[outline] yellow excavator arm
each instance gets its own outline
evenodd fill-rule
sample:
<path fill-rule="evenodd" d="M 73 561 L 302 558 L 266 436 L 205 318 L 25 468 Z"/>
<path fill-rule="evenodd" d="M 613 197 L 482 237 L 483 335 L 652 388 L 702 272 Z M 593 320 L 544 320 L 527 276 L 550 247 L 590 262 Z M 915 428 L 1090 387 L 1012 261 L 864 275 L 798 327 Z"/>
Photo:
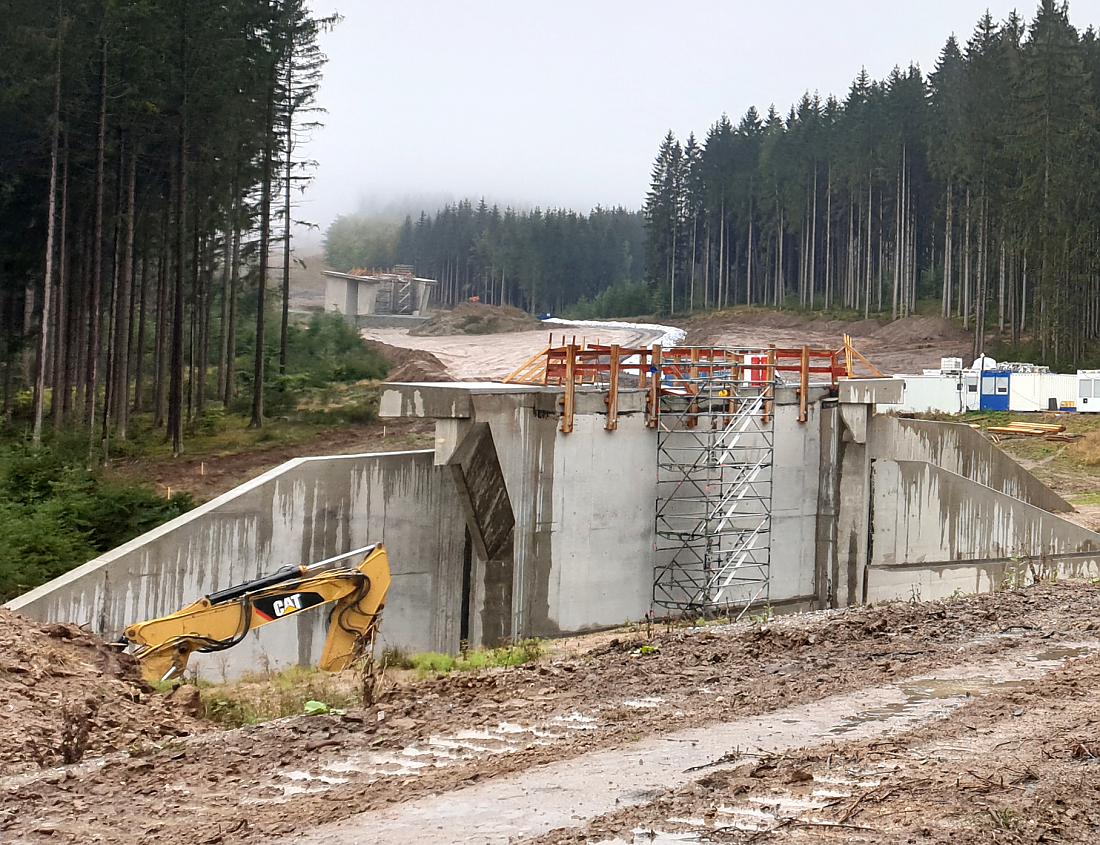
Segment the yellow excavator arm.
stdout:
<path fill-rule="evenodd" d="M 166 680 L 184 673 L 191 653 L 221 651 L 239 643 L 249 631 L 317 606 L 332 602 L 328 638 L 319 668 L 329 671 L 344 670 L 366 651 L 376 632 L 391 579 L 387 553 L 379 543 L 307 566 L 287 566 L 269 575 L 209 595 L 175 613 L 129 626 L 122 637 L 142 666 L 143 676 L 150 682 Z M 353 568 L 343 562 L 361 557 L 361 562 Z"/>

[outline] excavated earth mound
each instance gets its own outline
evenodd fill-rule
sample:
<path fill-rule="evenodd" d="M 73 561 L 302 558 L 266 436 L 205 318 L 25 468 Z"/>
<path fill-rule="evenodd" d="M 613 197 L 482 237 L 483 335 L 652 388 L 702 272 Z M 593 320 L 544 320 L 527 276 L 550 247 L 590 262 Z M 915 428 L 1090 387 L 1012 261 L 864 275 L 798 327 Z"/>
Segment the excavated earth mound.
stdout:
<path fill-rule="evenodd" d="M 509 306 L 498 306 L 468 302 L 459 304 L 450 310 L 437 312 L 425 323 L 411 330 L 409 334 L 415 336 L 466 335 L 477 335 L 525 331 L 538 328 L 541 324 L 538 319 L 517 308 Z"/>
<path fill-rule="evenodd" d="M 383 357 L 391 365 L 386 380 L 390 382 L 442 382 L 452 380 L 443 363 L 434 355 L 428 351 L 395 346 L 378 341 L 367 339 L 364 343 Z"/>
<path fill-rule="evenodd" d="M 141 679 L 136 660 L 75 625 L 51 624 L 41 625 L 0 607 L 0 775 L 15 774 L 121 750 L 132 751 L 171 738 L 200 732 L 206 724 L 199 716 L 199 701 L 182 693 L 171 697 L 156 692 Z"/>

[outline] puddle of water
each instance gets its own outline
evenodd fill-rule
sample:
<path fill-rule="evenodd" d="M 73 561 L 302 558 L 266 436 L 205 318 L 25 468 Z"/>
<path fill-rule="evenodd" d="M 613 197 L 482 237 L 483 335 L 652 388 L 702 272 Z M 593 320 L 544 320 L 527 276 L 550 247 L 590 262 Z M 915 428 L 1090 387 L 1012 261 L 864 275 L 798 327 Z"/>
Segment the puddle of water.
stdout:
<path fill-rule="evenodd" d="M 659 707 L 664 702 L 663 698 L 652 696 L 639 699 L 629 699 L 622 702 L 624 706 L 634 709 L 651 709 Z"/>
<path fill-rule="evenodd" d="M 828 733 L 835 736 L 843 735 L 866 723 L 889 718 L 905 718 L 919 713 L 924 720 L 928 702 L 938 702 L 941 716 L 955 709 L 968 698 L 1023 688 L 1040 676 L 1061 666 L 1070 660 L 1094 653 L 1100 646 L 1097 642 L 1056 646 L 1023 655 L 1018 664 L 1006 666 L 1003 662 L 995 664 L 996 671 L 982 673 L 984 666 L 977 666 L 953 673 L 953 677 L 930 676 L 912 679 L 896 686 L 906 697 L 901 701 L 891 703 L 881 708 L 868 710 L 845 719 Z"/>

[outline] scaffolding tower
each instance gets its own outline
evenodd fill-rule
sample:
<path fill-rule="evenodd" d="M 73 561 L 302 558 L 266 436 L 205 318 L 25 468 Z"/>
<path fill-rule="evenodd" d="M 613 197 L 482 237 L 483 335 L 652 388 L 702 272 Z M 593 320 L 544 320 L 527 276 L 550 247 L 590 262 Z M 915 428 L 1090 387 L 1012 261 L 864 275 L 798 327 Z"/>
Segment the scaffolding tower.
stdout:
<path fill-rule="evenodd" d="M 657 433 L 658 498 L 656 504 L 656 564 L 653 604 L 672 613 L 740 618 L 751 609 L 769 601 L 773 455 L 773 408 L 776 373 L 775 356 L 751 350 L 676 350 L 680 361 L 663 360 Z"/>

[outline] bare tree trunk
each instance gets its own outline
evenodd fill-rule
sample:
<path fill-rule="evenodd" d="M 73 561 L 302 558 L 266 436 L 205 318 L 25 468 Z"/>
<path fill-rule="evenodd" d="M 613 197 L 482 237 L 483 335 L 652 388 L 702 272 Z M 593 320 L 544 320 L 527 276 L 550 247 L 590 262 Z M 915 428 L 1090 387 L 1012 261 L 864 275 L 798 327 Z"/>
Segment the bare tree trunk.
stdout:
<path fill-rule="evenodd" d="M 249 427 L 256 428 L 262 427 L 264 412 L 264 359 L 266 292 L 270 245 L 271 215 L 271 195 L 273 160 L 273 115 L 275 91 L 275 72 L 273 67 L 267 98 L 265 122 L 266 132 L 264 144 L 261 191 L 261 225 L 259 249 L 259 264 L 257 286 L 257 307 L 253 382 L 252 413 Z"/>
<path fill-rule="evenodd" d="M 92 276 L 92 287 L 89 304 L 89 323 L 84 414 L 91 444 L 94 435 L 96 396 L 98 390 L 101 320 L 102 278 L 103 265 L 104 183 L 107 110 L 107 45 L 104 39 L 101 46 L 100 77 L 100 101 L 95 180 L 95 212 Z"/>
<path fill-rule="evenodd" d="M 48 203 L 47 239 L 43 288 L 42 310 L 40 322 L 39 345 L 34 394 L 34 416 L 32 439 L 34 445 L 39 445 L 41 441 L 44 411 L 44 397 L 46 385 L 46 371 L 50 337 L 51 302 L 53 294 L 54 260 L 56 229 L 57 186 L 59 169 L 62 54 L 59 43 L 56 69 L 55 90 Z M 60 1 L 58 7 L 58 26 L 61 27 L 62 9 Z"/>
<path fill-rule="evenodd" d="M 228 408 L 236 394 L 236 374 L 235 370 L 236 356 L 237 308 L 238 308 L 241 225 L 239 219 L 240 207 L 239 190 L 234 191 L 234 217 L 232 223 L 232 248 L 230 256 L 230 278 L 228 324 L 225 340 L 226 352 L 226 371 L 223 398 L 224 406 Z M 235 178 L 234 185 L 238 184 Z"/>
<path fill-rule="evenodd" d="M 291 201 L 293 130 L 293 74 L 294 62 L 288 51 L 286 77 L 286 90 L 287 108 L 285 132 L 285 151 L 284 224 L 282 286 L 279 371 L 282 376 L 287 373 L 288 352 L 291 240 L 292 221 L 291 216 Z"/>
<path fill-rule="evenodd" d="M 175 197 L 174 244 L 174 263 L 172 301 L 171 338 L 168 367 L 169 371 L 168 410 L 167 419 L 168 435 L 173 455 L 178 457 L 183 448 L 184 358 L 184 290 L 186 278 L 185 251 L 187 173 L 186 156 L 186 121 L 179 134 L 176 161 L 177 172 Z"/>
<path fill-rule="evenodd" d="M 827 172 L 826 224 L 825 265 L 824 299 L 826 311 L 832 307 L 832 196 L 831 160 Z"/>
<path fill-rule="evenodd" d="M 170 333 L 168 313 L 169 297 L 169 267 L 172 261 L 172 244 L 169 235 L 169 209 L 174 199 L 170 191 L 163 209 L 161 228 L 161 244 L 157 270 L 156 321 L 156 331 L 153 368 L 154 390 L 153 400 L 154 426 L 160 428 L 166 424 L 167 406 L 167 387 L 168 383 L 167 364 L 170 355 L 168 338 Z"/>
<path fill-rule="evenodd" d="M 69 360 L 72 354 L 72 344 L 69 331 L 71 309 L 68 270 L 69 259 L 68 236 L 69 149 L 66 135 L 62 160 L 62 186 L 57 300 L 58 306 L 53 393 L 51 407 L 52 422 L 55 430 L 60 429 L 64 422 L 68 407 L 70 384 L 69 380 L 70 374 Z"/>
<path fill-rule="evenodd" d="M 1002 227 L 1000 252 L 999 273 L 998 316 L 998 329 L 1003 334 L 1005 326 L 1005 305 L 1006 283 L 1006 250 L 1004 240 L 1003 228 Z"/>
<path fill-rule="evenodd" d="M 949 182 L 947 192 L 947 205 L 945 214 L 944 273 L 941 314 L 944 319 L 950 319 L 952 311 L 952 290 L 953 282 L 952 278 L 953 260 L 953 183 Z"/>
<path fill-rule="evenodd" d="M 141 261 L 137 295 L 138 325 L 133 358 L 134 364 L 134 397 L 132 408 L 134 414 L 140 414 L 144 408 L 143 394 L 144 390 L 145 356 L 148 327 L 148 244 L 149 238 L 147 227 L 143 235 Z"/>
<path fill-rule="evenodd" d="M 116 434 L 119 439 L 126 440 L 128 433 L 129 401 L 129 368 L 133 313 L 130 307 L 135 233 L 137 152 L 136 145 L 130 145 L 127 183 L 124 246 L 119 268 L 118 306 L 116 310 L 115 353 L 115 402 Z"/>
<path fill-rule="evenodd" d="M 869 314 L 871 291 L 872 265 L 872 229 L 871 210 L 873 199 L 873 192 L 872 174 L 868 173 L 868 182 L 867 216 L 866 237 L 866 261 L 865 302 L 865 319 Z"/>

